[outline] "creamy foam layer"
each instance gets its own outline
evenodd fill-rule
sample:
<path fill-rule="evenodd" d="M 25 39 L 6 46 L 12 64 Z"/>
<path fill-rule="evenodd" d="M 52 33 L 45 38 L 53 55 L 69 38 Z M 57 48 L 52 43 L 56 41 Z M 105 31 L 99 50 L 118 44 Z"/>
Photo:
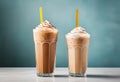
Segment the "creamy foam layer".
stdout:
<path fill-rule="evenodd" d="M 43 22 L 34 29 L 34 30 L 39 31 L 39 30 L 42 31 L 47 31 L 48 32 L 49 31 L 54 32 L 58 32 L 58 30 L 48 21 L 46 20 Z"/>
<path fill-rule="evenodd" d="M 67 38 L 73 38 L 86 37 L 90 37 L 90 36 L 86 31 L 85 29 L 81 27 L 76 27 L 78 28 L 74 28 L 71 32 L 66 35 Z"/>

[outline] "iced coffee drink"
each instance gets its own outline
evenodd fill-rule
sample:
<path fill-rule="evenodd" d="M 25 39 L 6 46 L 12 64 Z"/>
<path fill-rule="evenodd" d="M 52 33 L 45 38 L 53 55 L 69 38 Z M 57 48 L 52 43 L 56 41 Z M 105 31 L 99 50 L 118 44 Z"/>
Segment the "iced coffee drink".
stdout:
<path fill-rule="evenodd" d="M 35 47 L 36 57 L 36 61 L 37 75 L 40 76 L 51 76 L 54 70 L 55 61 L 56 57 L 55 59 L 56 55 L 56 44 L 58 35 L 58 31 L 57 30 L 50 22 L 46 20 L 46 21 L 43 22 L 34 29 L 33 30 L 34 39 Z"/>
<path fill-rule="evenodd" d="M 66 39 L 68 48 L 68 56 L 69 68 L 69 72 L 71 76 L 84 76 L 86 71 L 87 65 L 88 50 L 90 35 L 86 32 L 84 28 L 80 27 L 75 27 L 77 28 L 74 28 L 71 32 L 66 35 Z"/>

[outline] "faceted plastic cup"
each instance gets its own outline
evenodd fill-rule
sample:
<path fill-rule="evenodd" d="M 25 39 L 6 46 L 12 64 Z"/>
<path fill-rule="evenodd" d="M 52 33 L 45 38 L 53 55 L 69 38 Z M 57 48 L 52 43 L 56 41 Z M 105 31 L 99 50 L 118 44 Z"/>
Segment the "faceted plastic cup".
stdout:
<path fill-rule="evenodd" d="M 75 77 L 80 76 L 85 76 L 85 71 L 86 73 L 88 58 L 87 60 L 88 56 L 88 52 L 89 40 L 89 36 L 87 35 L 83 37 L 82 36 L 78 38 L 70 38 L 66 37 L 67 44 L 68 48 L 68 58 L 69 68 L 69 72 L 70 76 L 77 76 Z"/>
<path fill-rule="evenodd" d="M 54 71 L 55 64 L 56 60 L 55 62 L 56 58 L 56 47 L 57 37 L 57 33 L 53 33 L 49 34 L 51 33 L 48 34 L 46 31 L 45 33 L 40 31 L 33 30 L 34 39 L 35 47 L 36 57 L 36 61 L 37 75 L 40 76 L 52 76 Z"/>

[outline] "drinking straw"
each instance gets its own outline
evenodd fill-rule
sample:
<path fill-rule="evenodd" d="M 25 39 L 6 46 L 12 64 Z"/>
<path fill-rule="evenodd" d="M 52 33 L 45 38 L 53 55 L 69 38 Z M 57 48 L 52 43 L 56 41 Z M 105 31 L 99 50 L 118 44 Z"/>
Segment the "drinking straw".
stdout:
<path fill-rule="evenodd" d="M 76 12 L 76 27 L 79 27 L 79 11 L 77 7 Z"/>
<path fill-rule="evenodd" d="M 44 22 L 43 21 L 43 13 L 42 8 L 41 6 L 39 10 L 40 14 L 40 23 Z"/>

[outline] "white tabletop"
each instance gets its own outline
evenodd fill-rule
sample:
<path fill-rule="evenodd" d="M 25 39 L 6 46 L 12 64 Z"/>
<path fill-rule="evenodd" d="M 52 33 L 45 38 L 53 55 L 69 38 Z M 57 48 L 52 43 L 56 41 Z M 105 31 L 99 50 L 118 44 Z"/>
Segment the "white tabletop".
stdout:
<path fill-rule="evenodd" d="M 0 68 L 0 82 L 120 82 L 120 68 L 88 68 L 87 71 L 87 76 L 85 77 L 72 77 L 68 76 L 68 69 L 66 68 L 56 68 L 54 73 L 54 77 L 37 77 L 36 73 L 36 69 L 34 68 L 24 68 L 20 67 L 22 68 Z"/>

